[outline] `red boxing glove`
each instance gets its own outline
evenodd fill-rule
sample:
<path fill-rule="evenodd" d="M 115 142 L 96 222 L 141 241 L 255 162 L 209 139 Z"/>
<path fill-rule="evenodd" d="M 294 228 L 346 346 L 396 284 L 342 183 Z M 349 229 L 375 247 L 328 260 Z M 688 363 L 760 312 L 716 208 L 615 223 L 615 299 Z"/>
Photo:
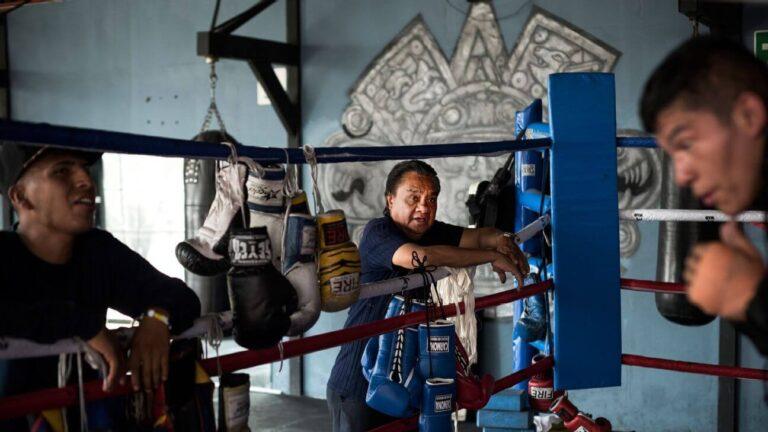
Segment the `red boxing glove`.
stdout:
<path fill-rule="evenodd" d="M 580 412 L 568 399 L 566 395 L 562 395 L 553 402 L 550 408 L 551 411 L 563 419 L 565 427 L 572 432 L 611 432 L 612 428 L 611 424 L 607 419 L 600 417 L 594 420 Z"/>
<path fill-rule="evenodd" d="M 548 411 L 554 399 L 560 397 L 565 393 L 562 390 L 558 391 L 554 391 L 554 386 L 552 372 L 551 368 L 537 375 L 535 375 L 529 380 L 528 387 L 528 391 L 530 406 L 537 411 L 544 412 Z M 542 354 L 538 354 L 532 358 L 532 365 L 546 357 Z"/>
<path fill-rule="evenodd" d="M 461 407 L 476 410 L 483 408 L 488 402 L 493 393 L 493 389 L 495 384 L 495 378 L 489 374 L 486 374 L 480 379 L 469 370 L 469 365 L 466 352 L 458 337 L 456 337 L 456 380 L 457 402 Z"/>

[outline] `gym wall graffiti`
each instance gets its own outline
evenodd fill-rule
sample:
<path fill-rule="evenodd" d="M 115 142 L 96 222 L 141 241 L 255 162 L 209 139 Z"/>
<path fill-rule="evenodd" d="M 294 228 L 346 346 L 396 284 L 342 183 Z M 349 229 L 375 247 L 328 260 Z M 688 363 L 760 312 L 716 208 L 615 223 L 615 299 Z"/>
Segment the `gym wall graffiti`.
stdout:
<path fill-rule="evenodd" d="M 501 140 L 513 137 L 515 112 L 537 98 L 547 101 L 547 75 L 554 72 L 612 71 L 620 55 L 617 50 L 542 9 L 534 7 L 511 54 L 505 46 L 492 3 L 476 2 L 470 7 L 452 58 L 448 61 L 421 16 L 416 16 L 383 50 L 370 64 L 350 90 L 350 102 L 341 118 L 342 130 L 329 136 L 323 146 L 382 146 Z M 340 208 L 346 213 L 353 239 L 356 243 L 366 222 L 382 215 L 384 179 L 395 162 L 322 165 L 320 169 L 322 199 L 327 208 Z M 428 161 L 438 171 L 442 185 L 438 215 L 440 220 L 466 226 L 468 214 L 464 204 L 469 185 L 480 180 L 489 179 L 506 157 L 437 158 Z M 639 155 L 621 153 L 619 169 L 623 178 L 622 203 L 633 202 L 639 194 L 645 200 L 658 201 L 658 190 L 650 190 L 647 176 L 654 175 L 655 161 Z M 478 292 L 492 292 L 499 283 L 490 271 L 481 271 L 475 281 Z M 631 244 L 621 250 L 634 251 L 640 241 L 639 232 L 630 228 L 621 230 L 632 234 L 627 238 Z"/>

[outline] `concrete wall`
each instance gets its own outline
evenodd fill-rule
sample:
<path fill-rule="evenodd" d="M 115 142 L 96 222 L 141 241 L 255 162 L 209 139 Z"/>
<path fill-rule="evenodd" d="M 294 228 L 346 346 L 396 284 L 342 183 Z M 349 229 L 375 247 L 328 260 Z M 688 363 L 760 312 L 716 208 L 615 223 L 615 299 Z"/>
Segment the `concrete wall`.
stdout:
<path fill-rule="evenodd" d="M 195 53 L 195 32 L 208 28 L 214 2 L 157 0 L 70 0 L 64 3 L 24 7 L 9 17 L 13 116 L 17 119 L 176 137 L 190 137 L 196 133 L 208 104 L 208 68 Z M 438 0 L 327 0 L 302 2 L 302 37 L 304 142 L 316 146 L 340 128 L 339 118 L 349 101 L 347 92 L 369 64 L 414 16 L 421 14 L 446 56 L 450 58 L 465 17 L 467 2 Z M 587 31 L 623 53 L 616 67 L 618 127 L 638 128 L 637 101 L 645 78 L 668 50 L 691 34 L 690 24 L 676 9 L 676 2 L 639 0 L 574 2 L 536 1 L 536 5 Z M 717 379 L 624 367 L 622 388 L 574 392 L 574 399 L 582 409 L 610 418 L 616 427 L 629 430 L 712 431 L 716 430 Z M 656 313 L 652 295 L 625 292 L 622 296 L 623 347 L 626 353 L 717 363 L 718 326 L 714 324 L 692 329 L 669 324 Z M 247 145 L 284 146 L 285 134 L 271 107 L 256 106 L 256 80 L 243 62 L 221 61 L 219 67 L 219 104 L 230 132 Z M 169 206 L 158 213 L 157 232 L 165 232 L 164 244 L 174 244 L 183 237 L 183 224 L 170 227 L 170 213 L 180 212 L 181 170 L 157 175 L 155 185 L 179 183 L 156 204 Z M 635 257 L 624 262 L 627 277 L 655 279 L 657 227 L 653 224 L 641 225 L 644 242 Z M 507 49 L 512 48 L 533 5 L 527 1 L 497 1 L 495 7 Z M 741 386 L 741 430 L 757 430 L 768 421 L 760 384 L 746 383 Z M 337 350 L 330 350 L 304 357 L 305 394 L 324 398 L 325 383 Z M 284 35 L 283 4 L 279 2 L 239 32 L 243 34 L 280 40 Z M 509 322 L 488 322 L 485 339 L 501 347 L 509 347 Z M 324 314 L 310 335 L 340 328 L 347 313 Z M 511 356 L 507 348 L 503 352 L 483 351 L 483 355 L 496 357 L 498 374 L 511 372 Z M 254 3 L 243 0 L 223 1 L 222 19 Z M 742 356 L 752 362 L 761 360 L 744 342 Z"/>

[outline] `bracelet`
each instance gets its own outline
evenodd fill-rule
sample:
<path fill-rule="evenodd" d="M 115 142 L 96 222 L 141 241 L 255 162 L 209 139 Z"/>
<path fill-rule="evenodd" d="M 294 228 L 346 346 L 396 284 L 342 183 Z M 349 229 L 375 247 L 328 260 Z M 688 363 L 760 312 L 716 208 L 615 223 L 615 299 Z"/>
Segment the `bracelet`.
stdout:
<path fill-rule="evenodd" d="M 150 308 L 147 312 L 140 317 L 140 320 L 146 317 L 155 319 L 165 324 L 170 330 L 170 321 L 168 315 L 156 309 Z"/>

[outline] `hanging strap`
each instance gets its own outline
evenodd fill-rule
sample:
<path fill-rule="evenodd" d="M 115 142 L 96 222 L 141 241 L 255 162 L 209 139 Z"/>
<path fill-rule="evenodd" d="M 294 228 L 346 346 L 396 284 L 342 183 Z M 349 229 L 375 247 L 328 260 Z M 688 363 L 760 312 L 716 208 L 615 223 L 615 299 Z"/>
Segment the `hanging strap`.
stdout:
<path fill-rule="evenodd" d="M 315 207 L 315 214 L 320 214 L 325 212 L 323 206 L 320 195 L 317 178 L 318 177 L 317 168 L 317 157 L 314 148 L 308 145 L 303 145 L 303 152 L 306 160 L 310 167 Z"/>

